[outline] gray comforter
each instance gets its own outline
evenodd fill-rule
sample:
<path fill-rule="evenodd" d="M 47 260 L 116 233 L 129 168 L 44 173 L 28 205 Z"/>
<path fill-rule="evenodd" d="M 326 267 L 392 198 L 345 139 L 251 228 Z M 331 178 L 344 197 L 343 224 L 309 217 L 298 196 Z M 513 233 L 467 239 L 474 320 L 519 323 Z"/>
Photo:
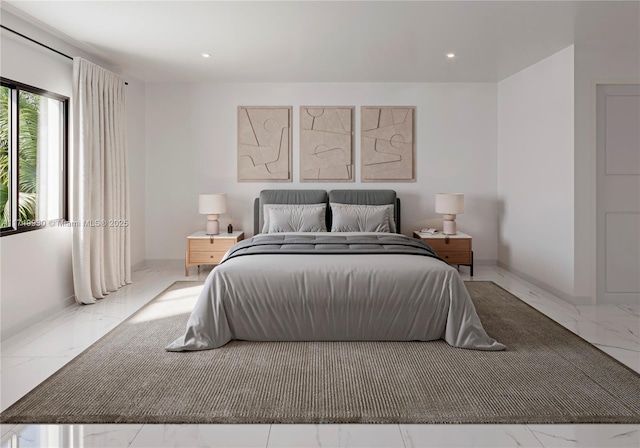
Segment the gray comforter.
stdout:
<path fill-rule="evenodd" d="M 166 347 L 170 351 L 204 350 L 221 347 L 233 339 L 260 341 L 343 340 L 414 340 L 425 341 L 441 339 L 456 347 L 484 350 L 504 350 L 504 346 L 488 336 L 484 330 L 462 280 L 456 270 L 442 261 L 423 243 L 401 235 L 359 234 L 334 235 L 322 234 L 298 234 L 260 235 L 234 246 L 209 276 L 188 321 L 185 334 Z"/>
<path fill-rule="evenodd" d="M 430 246 L 420 240 L 409 238 L 403 235 L 383 233 L 361 233 L 344 235 L 327 233 L 280 233 L 278 234 L 264 234 L 242 241 L 231 248 L 222 263 L 239 256 L 257 254 L 361 254 L 401 254 L 425 256 L 440 259 Z"/>

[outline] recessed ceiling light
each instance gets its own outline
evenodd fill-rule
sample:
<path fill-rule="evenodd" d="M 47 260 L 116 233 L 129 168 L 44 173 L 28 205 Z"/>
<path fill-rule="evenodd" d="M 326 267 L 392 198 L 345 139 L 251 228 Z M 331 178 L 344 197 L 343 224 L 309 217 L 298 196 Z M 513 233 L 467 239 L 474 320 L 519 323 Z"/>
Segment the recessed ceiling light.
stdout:
<path fill-rule="evenodd" d="M 455 54 L 453 53 L 447 53 L 447 58 L 451 58 L 449 59 L 455 58 Z"/>
<path fill-rule="evenodd" d="M 207 53 L 203 53 L 200 55 L 204 58 L 210 58 L 211 56 L 211 55 Z"/>

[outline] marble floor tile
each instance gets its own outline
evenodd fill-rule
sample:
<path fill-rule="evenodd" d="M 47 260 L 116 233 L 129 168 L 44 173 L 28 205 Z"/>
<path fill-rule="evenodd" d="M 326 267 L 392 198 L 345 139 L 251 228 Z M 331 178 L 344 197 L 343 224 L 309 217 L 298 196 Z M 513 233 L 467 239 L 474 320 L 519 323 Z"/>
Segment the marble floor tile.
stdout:
<path fill-rule="evenodd" d="M 1 438 L 0 439 L 0 448 L 16 448 L 18 444 L 18 435 L 17 433 L 12 431 L 8 431 L 8 432 L 2 434 Z"/>
<path fill-rule="evenodd" d="M 73 425 L 79 428 L 78 440 L 83 442 L 77 444 L 83 448 L 114 448 L 129 447 L 142 428 L 143 424 L 119 424 L 115 425 L 101 424 L 94 424 L 92 425 Z"/>
<path fill-rule="evenodd" d="M 326 447 L 335 447 L 339 446 L 339 425 L 331 424 L 324 425 L 320 424 L 275 424 L 271 426 L 267 448 L 292 448 L 303 447 L 307 448 Z"/>
<path fill-rule="evenodd" d="M 303 447 L 307 448 L 326 447 L 401 447 L 405 446 L 397 424 L 387 425 L 309 424 L 294 425 L 274 424 L 271 428 L 269 439 L 268 448 L 294 448 Z"/>
<path fill-rule="evenodd" d="M 43 321 L 35 324 L 15 335 L 0 342 L 0 353 L 5 356 L 9 354 L 16 355 L 20 355 L 23 347 L 35 341 L 39 341 L 45 339 L 47 333 L 63 325 L 66 320 L 72 318 L 75 312 L 75 306 L 66 309 L 56 314 L 60 314 L 61 318 L 57 321 Z"/>
<path fill-rule="evenodd" d="M 75 318 L 47 332 L 43 337 L 30 342 L 17 349 L 3 351 L 2 357 L 21 356 L 46 356 L 50 357 L 75 356 L 92 344 L 121 323 L 122 319 L 100 315 L 78 314 Z"/>
<path fill-rule="evenodd" d="M 400 429 L 407 448 L 432 447 L 450 448 L 455 447 L 484 447 L 489 448 L 512 447 L 543 447 L 541 443 L 525 425 L 400 425 Z"/>
<path fill-rule="evenodd" d="M 234 447 L 252 448 L 257 447 L 263 448 L 267 446 L 270 425 L 186 425 L 144 425 L 128 448 L 154 448 L 177 447 L 203 448 Z"/>
<path fill-rule="evenodd" d="M 604 347 L 615 348 L 630 352 L 640 353 L 640 334 L 634 334 L 630 332 L 628 326 L 635 324 L 630 322 L 627 326 L 625 322 L 614 323 L 610 322 L 600 322 L 584 321 L 577 324 L 578 329 L 577 334 L 589 342 L 599 347 Z"/>
<path fill-rule="evenodd" d="M 587 447 L 591 448 L 608 447 L 612 448 L 617 447 L 631 447 L 636 448 L 640 446 L 640 425 L 601 425 L 527 425 L 538 440 L 542 443 L 544 447 Z"/>
<path fill-rule="evenodd" d="M 591 342 L 594 346 L 608 354 L 613 357 L 617 359 L 624 358 L 636 358 L 640 357 L 640 352 L 636 349 L 632 349 L 621 347 L 618 345 L 613 345 L 610 343 L 595 342 Z"/>
<path fill-rule="evenodd" d="M 69 438 L 69 431 L 64 427 L 67 425 L 20 425 L 12 430 L 9 438 L 7 433 L 2 439 L 2 448 L 32 448 L 55 447 L 69 446 L 75 448 L 79 444 L 73 438 Z"/>
<path fill-rule="evenodd" d="M 387 448 L 404 448 L 405 445 L 398 425 L 345 424 L 337 425 L 338 437 L 338 443 L 335 447 L 372 448 L 382 447 Z"/>
<path fill-rule="evenodd" d="M 6 433 L 10 431 L 17 426 L 14 424 L 0 424 L 0 432 L 2 436 Z"/>
<path fill-rule="evenodd" d="M 620 309 L 639 318 L 640 318 L 640 303 L 635 303 L 637 304 L 621 304 L 617 305 Z"/>
<path fill-rule="evenodd" d="M 575 307 L 581 316 L 595 322 L 606 322 L 629 321 L 629 315 L 634 313 L 631 309 L 625 309 L 624 307 L 617 305 L 609 305 L 587 306 L 581 305 Z"/>
<path fill-rule="evenodd" d="M 41 357 L 15 358 L 3 359 L 3 369 L 0 376 L 0 389 L 2 392 L 0 396 L 0 407 L 3 412 L 8 407 L 73 359 L 73 355 L 66 357 Z"/>
<path fill-rule="evenodd" d="M 17 448 L 34 447 L 43 448 L 47 447 L 76 448 L 115 448 L 128 447 L 141 429 L 143 425 L 120 424 L 116 425 L 98 424 L 94 425 L 10 425 L 14 427 L 2 435 L 2 448 Z"/>

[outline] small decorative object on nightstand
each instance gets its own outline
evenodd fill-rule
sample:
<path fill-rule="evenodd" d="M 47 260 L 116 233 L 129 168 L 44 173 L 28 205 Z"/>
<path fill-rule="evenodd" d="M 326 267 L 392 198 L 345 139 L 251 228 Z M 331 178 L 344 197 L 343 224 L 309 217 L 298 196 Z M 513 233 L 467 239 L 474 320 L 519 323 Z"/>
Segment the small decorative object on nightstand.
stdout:
<path fill-rule="evenodd" d="M 439 256 L 448 263 L 454 265 L 465 265 L 470 266 L 470 275 L 473 276 L 474 268 L 474 263 L 472 247 L 472 237 L 462 232 L 458 232 L 454 235 L 448 235 L 441 233 L 425 233 L 414 231 L 414 238 L 420 239 L 430 245 Z"/>
<path fill-rule="evenodd" d="M 185 275 L 189 277 L 189 270 L 191 266 L 210 265 L 214 265 L 219 264 L 226 252 L 234 245 L 244 239 L 244 232 L 240 231 L 234 232 L 230 234 L 208 235 L 203 231 L 199 231 L 187 237 L 187 248 L 185 258 Z"/>

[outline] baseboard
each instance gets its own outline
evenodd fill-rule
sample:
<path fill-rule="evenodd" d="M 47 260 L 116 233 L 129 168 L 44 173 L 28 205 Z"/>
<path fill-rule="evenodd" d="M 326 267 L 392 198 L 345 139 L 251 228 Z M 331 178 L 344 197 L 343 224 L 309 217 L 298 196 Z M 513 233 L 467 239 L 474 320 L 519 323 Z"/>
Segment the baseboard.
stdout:
<path fill-rule="evenodd" d="M 573 305 L 592 305 L 591 297 L 585 296 L 574 296 L 563 292 L 527 274 L 504 263 L 498 260 L 496 265 L 509 272 L 550 293 L 559 298 L 560 298 Z"/>
<path fill-rule="evenodd" d="M 26 319 L 11 327 L 7 328 L 3 328 L 0 332 L 0 340 L 4 341 L 9 338 L 44 320 L 54 314 L 72 306 L 76 305 L 75 296 L 73 295 L 61 301 L 57 304 L 46 309 L 31 317 Z"/>
<path fill-rule="evenodd" d="M 497 260 L 487 259 L 483 259 L 479 260 L 474 260 L 474 265 L 477 266 L 496 266 L 497 264 Z"/>

